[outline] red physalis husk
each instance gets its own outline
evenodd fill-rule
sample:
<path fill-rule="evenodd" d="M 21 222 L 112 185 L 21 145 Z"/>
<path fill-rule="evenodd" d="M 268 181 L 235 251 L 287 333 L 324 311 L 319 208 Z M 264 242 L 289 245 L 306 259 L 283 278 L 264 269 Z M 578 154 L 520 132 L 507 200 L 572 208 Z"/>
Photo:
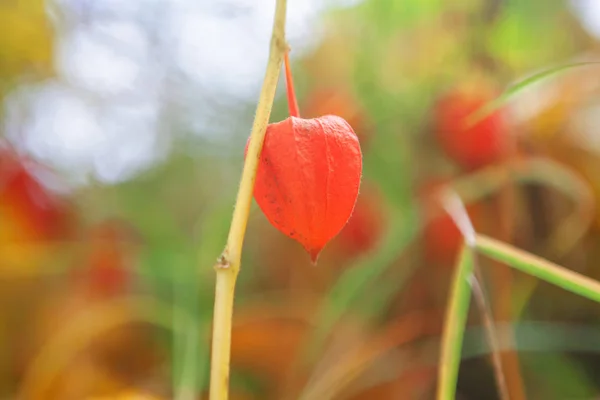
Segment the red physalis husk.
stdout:
<path fill-rule="evenodd" d="M 358 139 L 352 128 L 343 118 L 332 115 L 326 115 L 321 117 L 309 119 L 290 117 L 280 122 L 268 125 L 259 162 L 254 192 L 255 199 L 271 224 L 283 233 L 299 242 L 309 254 L 312 262 L 316 263 L 318 256 L 326 244 L 340 232 L 352 214 L 357 198 L 361 180 L 362 168 L 362 155 Z"/>

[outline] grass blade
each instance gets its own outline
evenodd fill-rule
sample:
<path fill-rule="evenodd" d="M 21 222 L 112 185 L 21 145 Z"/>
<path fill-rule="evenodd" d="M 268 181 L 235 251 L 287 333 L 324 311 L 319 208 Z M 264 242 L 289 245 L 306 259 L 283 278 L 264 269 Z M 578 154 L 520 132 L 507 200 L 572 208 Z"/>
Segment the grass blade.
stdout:
<path fill-rule="evenodd" d="M 441 355 L 438 374 L 437 400 L 453 400 L 455 395 L 463 341 L 463 336 L 468 315 L 471 295 L 471 282 L 474 266 L 474 250 L 464 244 L 456 267 L 447 310 L 446 313 L 442 339 Z"/>
<path fill-rule="evenodd" d="M 573 68 L 595 65 L 600 64 L 600 62 L 579 62 L 565 65 L 561 65 L 553 67 L 532 75 L 518 82 L 511 86 L 502 94 L 494 100 L 481 107 L 470 115 L 465 121 L 466 127 L 472 127 L 486 117 L 504 105 L 516 95 L 520 93 L 525 89 L 536 83 L 560 73 Z"/>
<path fill-rule="evenodd" d="M 594 280 L 572 271 L 566 269 L 558 265 L 499 241 L 480 234 L 476 236 L 476 247 L 477 251 L 491 258 L 504 263 L 516 269 L 579 295 L 600 303 L 600 283 Z"/>

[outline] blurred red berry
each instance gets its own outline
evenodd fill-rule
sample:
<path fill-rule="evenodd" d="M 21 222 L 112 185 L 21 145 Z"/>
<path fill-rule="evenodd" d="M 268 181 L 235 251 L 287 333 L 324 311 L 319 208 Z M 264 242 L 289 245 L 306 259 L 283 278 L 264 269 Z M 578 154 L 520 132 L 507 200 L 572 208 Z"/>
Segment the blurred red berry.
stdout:
<path fill-rule="evenodd" d="M 18 270 L 22 268 L 30 268 L 43 265 L 42 258 L 46 252 L 44 248 L 50 241 L 65 239 L 72 229 L 72 210 L 68 203 L 46 188 L 35 176 L 33 170 L 44 170 L 43 166 L 18 154 L 11 148 L 5 146 L 0 148 L 0 221 L 0 261 L 4 267 L 8 267 Z"/>
<path fill-rule="evenodd" d="M 363 184 L 363 189 L 360 193 L 352 215 L 344 228 L 340 233 L 338 241 L 345 254 L 352 257 L 362 254 L 371 250 L 377 245 L 382 236 L 385 226 L 384 204 L 380 194 L 372 186 Z"/>
<path fill-rule="evenodd" d="M 137 236 L 127 224 L 118 220 L 107 220 L 93 227 L 87 237 L 86 244 L 88 251 L 83 267 L 74 269 L 75 279 L 85 287 L 93 294 L 103 296 L 117 295 L 124 292 L 129 288 L 132 277 L 132 262 L 134 255 Z"/>
<path fill-rule="evenodd" d="M 462 236 L 451 218 L 446 214 L 435 218 L 427 225 L 424 232 L 425 248 L 425 256 L 428 261 L 443 263 L 451 263 L 455 258 L 463 240 Z"/>
<path fill-rule="evenodd" d="M 0 149 L 0 200 L 3 210 L 23 218 L 23 223 L 27 224 L 33 237 L 40 238 L 52 238 L 64 232 L 66 225 L 66 213 L 65 204 L 55 195 L 51 193 L 36 179 L 28 168 L 44 168 L 30 160 L 23 159 L 19 155 L 8 149 Z"/>
<path fill-rule="evenodd" d="M 476 169 L 494 162 L 498 162 L 508 154 L 510 137 L 505 112 L 501 109 L 495 111 L 478 122 L 472 125 L 468 124 L 468 117 L 494 99 L 492 92 L 484 91 L 475 91 L 455 90 L 446 94 L 439 99 L 434 108 L 434 128 L 437 141 L 445 153 L 454 161 L 465 169 Z"/>

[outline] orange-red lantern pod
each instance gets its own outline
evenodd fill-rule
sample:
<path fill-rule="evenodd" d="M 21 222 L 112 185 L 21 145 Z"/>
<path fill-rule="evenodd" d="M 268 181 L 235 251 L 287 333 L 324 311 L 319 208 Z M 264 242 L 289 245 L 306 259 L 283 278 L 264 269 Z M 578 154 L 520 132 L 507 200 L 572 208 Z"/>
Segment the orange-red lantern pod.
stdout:
<path fill-rule="evenodd" d="M 474 113 L 495 99 L 495 92 L 488 90 L 475 90 L 457 89 L 444 94 L 435 105 L 433 115 L 435 135 L 440 146 L 451 159 L 464 168 L 469 170 L 478 168 L 501 160 L 508 155 L 510 148 L 510 134 L 504 109 L 496 110 L 477 122 L 468 118 Z"/>
<path fill-rule="evenodd" d="M 299 242 L 309 254 L 315 264 L 323 247 L 340 232 L 350 217 L 355 205 L 361 181 L 362 167 L 362 155 L 359 141 L 350 124 L 339 116 L 329 115 L 308 119 L 298 117 L 298 110 L 292 82 L 288 58 L 286 54 L 286 72 L 288 87 L 288 100 L 291 116 L 283 121 L 268 125 L 259 162 L 254 192 L 254 198 L 271 224 L 283 233 Z"/>
<path fill-rule="evenodd" d="M 355 205 L 360 185 L 362 169 L 362 158 L 359 142 L 350 125 L 340 117 L 329 115 L 320 118 L 308 119 L 290 117 L 283 121 L 268 126 L 258 169 L 254 192 L 255 199 L 271 224 L 286 235 L 298 241 L 310 255 L 312 261 L 316 262 L 319 254 L 326 244 L 341 231 L 351 215 Z"/>

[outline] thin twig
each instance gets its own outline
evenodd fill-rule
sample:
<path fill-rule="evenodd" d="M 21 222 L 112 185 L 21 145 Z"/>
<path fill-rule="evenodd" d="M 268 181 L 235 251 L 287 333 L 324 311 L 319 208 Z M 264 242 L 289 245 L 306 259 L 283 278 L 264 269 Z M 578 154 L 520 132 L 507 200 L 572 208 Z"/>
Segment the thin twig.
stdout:
<path fill-rule="evenodd" d="M 284 59 L 285 71 L 287 92 L 289 112 L 290 116 L 299 118 L 300 116 L 299 107 L 297 102 L 291 69 L 291 65 L 289 57 L 289 48 L 285 54 Z"/>
<path fill-rule="evenodd" d="M 287 47 L 285 39 L 286 5 L 286 0 L 277 0 L 268 62 L 253 125 L 248 149 L 226 246 L 215 266 L 216 274 L 216 282 L 212 345 L 211 375 L 210 382 L 210 400 L 224 400 L 228 399 L 231 341 L 231 332 L 235 285 L 240 268 L 242 248 L 251 204 L 255 180 L 264 139 L 271 112 L 282 63 Z"/>

